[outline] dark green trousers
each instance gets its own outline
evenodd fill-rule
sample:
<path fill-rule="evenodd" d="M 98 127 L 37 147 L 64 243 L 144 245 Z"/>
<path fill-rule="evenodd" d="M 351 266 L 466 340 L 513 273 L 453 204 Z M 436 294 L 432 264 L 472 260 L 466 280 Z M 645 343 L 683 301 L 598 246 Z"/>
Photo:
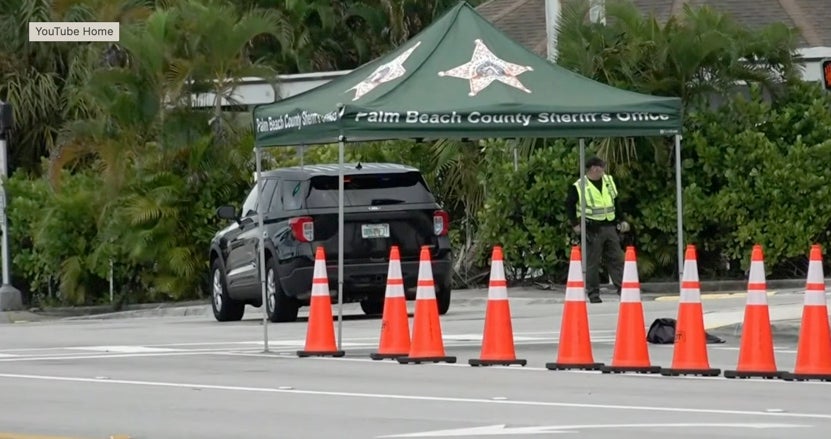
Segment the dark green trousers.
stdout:
<path fill-rule="evenodd" d="M 599 297 L 599 288 L 600 282 L 599 275 L 600 267 L 605 257 L 606 269 L 616 287 L 620 288 L 622 281 L 624 262 L 625 257 L 615 225 L 595 225 L 587 227 L 586 240 L 586 292 L 588 297 Z"/>

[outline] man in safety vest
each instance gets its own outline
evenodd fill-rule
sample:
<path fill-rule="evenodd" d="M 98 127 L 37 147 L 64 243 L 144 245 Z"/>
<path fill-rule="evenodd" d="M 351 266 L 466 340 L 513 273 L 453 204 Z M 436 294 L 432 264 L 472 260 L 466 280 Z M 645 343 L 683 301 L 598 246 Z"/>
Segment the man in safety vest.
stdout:
<path fill-rule="evenodd" d="M 629 230 L 629 224 L 625 221 L 620 221 L 617 187 L 612 176 L 605 174 L 606 163 L 598 157 L 592 157 L 585 162 L 587 180 L 585 185 L 586 203 L 586 293 L 591 303 L 600 303 L 599 280 L 599 271 L 604 255 L 607 263 L 607 270 L 613 283 L 617 288 L 617 294 L 620 295 L 624 263 L 624 255 L 618 231 L 625 233 Z M 574 232 L 579 234 L 581 225 L 581 182 L 579 178 L 569 188 L 566 203 L 566 211 Z"/>

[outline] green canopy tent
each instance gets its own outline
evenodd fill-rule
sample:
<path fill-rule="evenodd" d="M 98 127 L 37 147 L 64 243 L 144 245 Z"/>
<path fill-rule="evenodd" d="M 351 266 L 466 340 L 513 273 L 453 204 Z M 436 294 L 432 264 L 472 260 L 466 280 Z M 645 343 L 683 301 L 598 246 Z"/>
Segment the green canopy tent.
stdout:
<path fill-rule="evenodd" d="M 652 96 L 618 89 L 592 80 L 551 63 L 512 40 L 477 13 L 473 7 L 463 1 L 417 35 L 390 53 L 358 68 L 350 73 L 299 95 L 275 103 L 256 106 L 253 111 L 257 175 L 259 183 L 261 149 L 272 147 L 339 143 L 339 253 L 338 258 L 339 300 L 342 296 L 343 260 L 343 153 L 345 143 L 393 139 L 490 138 L 580 138 L 580 176 L 585 176 L 585 137 L 675 136 L 678 209 L 679 271 L 682 267 L 680 160 L 681 102 L 678 98 Z M 264 264 L 259 264 L 265 304 Z M 264 260 L 263 237 L 261 233 L 260 258 Z M 581 239 L 585 255 L 585 236 L 583 232 Z M 259 212 L 260 227 L 263 212 Z"/>

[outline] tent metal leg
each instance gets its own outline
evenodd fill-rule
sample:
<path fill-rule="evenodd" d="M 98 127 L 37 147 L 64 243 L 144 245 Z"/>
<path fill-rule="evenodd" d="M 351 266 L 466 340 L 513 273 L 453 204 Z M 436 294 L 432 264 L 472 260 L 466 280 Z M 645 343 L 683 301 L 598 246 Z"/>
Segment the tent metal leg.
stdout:
<path fill-rule="evenodd" d="M 344 137 L 341 136 L 339 144 L 339 178 L 338 235 L 338 329 L 337 340 L 338 350 L 342 350 L 342 332 L 343 310 L 343 284 L 344 276 L 343 272 L 344 246 Z"/>
<path fill-rule="evenodd" d="M 683 215 L 681 167 L 681 141 L 682 137 L 679 133 L 674 136 L 675 142 L 675 158 L 676 188 L 677 210 L 677 216 L 678 264 L 679 294 L 681 290 L 681 283 L 683 280 L 684 256 L 684 249 L 685 245 L 683 235 Z"/>
<path fill-rule="evenodd" d="M 258 214 L 259 256 L 259 275 L 261 286 L 261 290 L 263 317 L 263 340 L 264 352 L 269 352 L 268 337 L 268 303 L 266 283 L 265 250 L 265 236 L 263 206 L 263 182 L 261 176 L 261 148 L 255 148 L 256 176 L 257 197 L 258 201 L 257 214 Z"/>
<path fill-rule="evenodd" d="M 584 280 L 586 273 L 586 232 L 586 201 L 585 184 L 586 180 L 585 171 L 585 140 L 582 138 L 579 139 L 580 165 L 581 212 L 580 219 L 581 249 L 581 263 Z"/>

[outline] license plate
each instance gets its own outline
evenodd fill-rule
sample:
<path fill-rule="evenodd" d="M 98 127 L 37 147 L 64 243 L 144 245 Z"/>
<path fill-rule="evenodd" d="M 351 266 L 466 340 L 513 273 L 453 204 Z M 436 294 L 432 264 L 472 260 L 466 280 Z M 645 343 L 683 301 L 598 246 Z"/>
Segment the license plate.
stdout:
<path fill-rule="evenodd" d="M 389 238 L 389 224 L 363 224 L 362 227 L 362 237 L 367 239 L 378 238 Z"/>

